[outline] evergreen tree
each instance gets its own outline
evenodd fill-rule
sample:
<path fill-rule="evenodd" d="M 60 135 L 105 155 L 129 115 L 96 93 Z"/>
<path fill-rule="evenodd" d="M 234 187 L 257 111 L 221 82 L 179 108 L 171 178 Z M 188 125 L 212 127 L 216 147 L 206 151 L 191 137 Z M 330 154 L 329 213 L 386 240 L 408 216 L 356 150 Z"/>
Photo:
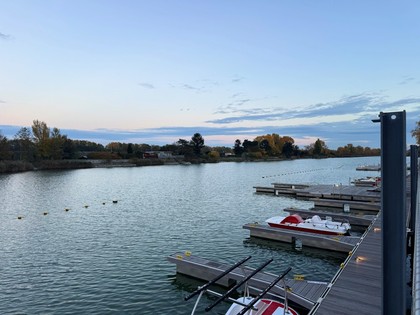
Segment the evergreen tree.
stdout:
<path fill-rule="evenodd" d="M 192 136 L 191 140 L 191 144 L 193 148 L 194 153 L 196 156 L 200 156 L 201 152 L 201 148 L 205 147 L 204 146 L 204 139 L 201 135 L 200 133 L 196 133 Z"/>

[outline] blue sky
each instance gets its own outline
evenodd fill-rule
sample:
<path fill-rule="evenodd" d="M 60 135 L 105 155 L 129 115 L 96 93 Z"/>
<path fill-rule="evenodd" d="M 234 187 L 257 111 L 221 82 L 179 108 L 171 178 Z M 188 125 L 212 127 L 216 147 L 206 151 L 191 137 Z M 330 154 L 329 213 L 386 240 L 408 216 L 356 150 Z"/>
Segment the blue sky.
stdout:
<path fill-rule="evenodd" d="M 303 146 L 322 138 L 330 148 L 348 144 L 376 147 L 380 145 L 380 126 L 371 122 L 381 112 L 407 110 L 407 144 L 414 142 L 409 133 L 420 118 L 420 4 L 417 0 L 403 1 L 259 1 L 235 0 L 179 1 L 41 0 L 0 0 L 0 132 L 11 139 L 21 126 L 30 126 L 35 119 L 44 121 L 51 127 L 57 127 L 73 139 L 84 139 L 106 144 L 112 141 L 157 144 L 174 143 L 180 138 L 188 139 L 196 132 L 200 132 L 208 145 L 233 145 L 235 139 L 252 139 L 259 135 L 275 133 L 294 137 L 298 145 Z"/>

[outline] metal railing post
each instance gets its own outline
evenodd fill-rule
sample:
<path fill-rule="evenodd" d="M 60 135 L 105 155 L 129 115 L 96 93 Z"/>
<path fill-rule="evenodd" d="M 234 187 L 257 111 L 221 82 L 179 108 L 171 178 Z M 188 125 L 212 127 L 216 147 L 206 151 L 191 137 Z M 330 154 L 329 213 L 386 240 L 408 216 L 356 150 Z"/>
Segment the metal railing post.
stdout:
<path fill-rule="evenodd" d="M 417 195 L 418 163 L 418 145 L 411 145 L 410 148 L 410 183 L 411 187 L 410 196 L 410 229 L 412 233 L 415 233 L 415 227 L 417 199 Z M 412 248 L 414 247 L 412 243 Z"/>
<path fill-rule="evenodd" d="M 383 274 L 382 281 L 382 314 L 386 315 L 405 314 L 406 310 L 406 112 L 400 112 L 380 113 L 381 131 L 381 175 L 382 179 L 381 198 L 382 226 L 382 270 Z"/>

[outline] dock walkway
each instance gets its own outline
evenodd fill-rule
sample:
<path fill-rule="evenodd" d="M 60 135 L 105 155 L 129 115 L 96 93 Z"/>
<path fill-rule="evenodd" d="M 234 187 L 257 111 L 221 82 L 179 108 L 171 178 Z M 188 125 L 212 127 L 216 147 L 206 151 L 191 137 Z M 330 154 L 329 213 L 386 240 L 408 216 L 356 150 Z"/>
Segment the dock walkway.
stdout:
<path fill-rule="evenodd" d="M 176 264 L 177 272 L 183 274 L 206 281 L 209 281 L 229 268 L 230 265 L 213 261 L 186 253 L 175 253 L 167 257 L 168 261 Z M 323 282 L 291 279 L 286 279 L 286 284 L 292 291 L 287 293 L 289 300 L 307 309 L 311 309 L 319 299 L 327 287 L 327 283 Z M 255 269 L 246 267 L 238 267 L 216 283 L 226 287 L 244 279 L 244 270 L 248 275 Z M 278 275 L 265 272 L 260 272 L 248 281 L 249 286 L 262 290 L 266 288 Z M 284 297 L 284 290 L 282 285 L 278 284 L 270 290 L 270 293 Z"/>
<path fill-rule="evenodd" d="M 244 224 L 243 228 L 250 231 L 250 236 L 289 243 L 301 242 L 301 245 L 311 247 L 335 251 L 342 252 L 348 252 L 352 250 L 356 244 L 360 241 L 360 237 L 354 236 L 337 236 L 325 235 L 282 229 L 256 223 Z"/>
<path fill-rule="evenodd" d="M 382 241 L 381 222 L 380 214 L 362 238 L 360 245 L 356 247 L 348 258 L 344 267 L 335 276 L 325 292 L 310 312 L 309 315 L 348 314 L 370 314 L 381 314 L 381 289 L 382 279 L 381 260 L 382 254 L 380 245 Z M 402 310 L 401 314 L 405 313 Z"/>

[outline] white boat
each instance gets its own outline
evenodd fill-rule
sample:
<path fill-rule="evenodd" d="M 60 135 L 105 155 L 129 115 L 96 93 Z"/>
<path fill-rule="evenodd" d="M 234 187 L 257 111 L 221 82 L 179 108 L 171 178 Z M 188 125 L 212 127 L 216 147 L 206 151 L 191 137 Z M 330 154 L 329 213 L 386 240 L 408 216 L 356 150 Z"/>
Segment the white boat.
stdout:
<path fill-rule="evenodd" d="M 353 181 L 351 182 L 356 186 L 371 187 L 376 186 L 380 186 L 381 184 L 381 177 L 365 177 L 367 178 L 362 178 L 356 179 Z"/>
<path fill-rule="evenodd" d="M 191 315 L 194 315 L 200 300 L 204 292 L 206 292 L 219 297 L 216 301 L 206 308 L 206 312 L 210 310 L 225 299 L 233 303 L 225 314 L 226 315 L 299 315 L 293 308 L 288 307 L 287 298 L 287 287 L 283 277 L 292 269 L 290 267 L 284 272 L 270 283 L 259 295 L 253 298 L 249 296 L 248 281 L 270 263 L 274 260 L 272 259 L 267 261 L 248 275 L 224 294 L 222 294 L 209 290 L 208 287 L 216 282 L 251 258 L 251 255 L 231 267 L 204 285 L 200 287 L 184 299 L 188 300 L 199 293 L 199 295 L 192 311 Z M 263 298 L 281 279 L 284 283 L 283 286 L 285 294 L 284 303 L 274 300 Z M 228 296 L 230 295 L 243 285 L 244 285 L 244 296 L 235 300 Z"/>
<path fill-rule="evenodd" d="M 326 235 L 348 235 L 351 228 L 350 223 L 344 222 L 332 221 L 332 217 L 326 217 L 325 221 L 318 216 L 319 215 L 314 215 L 313 217 L 303 220 L 301 216 L 297 214 L 286 216 L 277 216 L 270 218 L 265 221 L 271 227 L 279 228 L 283 229 L 300 231 L 301 232 L 307 232 Z"/>

